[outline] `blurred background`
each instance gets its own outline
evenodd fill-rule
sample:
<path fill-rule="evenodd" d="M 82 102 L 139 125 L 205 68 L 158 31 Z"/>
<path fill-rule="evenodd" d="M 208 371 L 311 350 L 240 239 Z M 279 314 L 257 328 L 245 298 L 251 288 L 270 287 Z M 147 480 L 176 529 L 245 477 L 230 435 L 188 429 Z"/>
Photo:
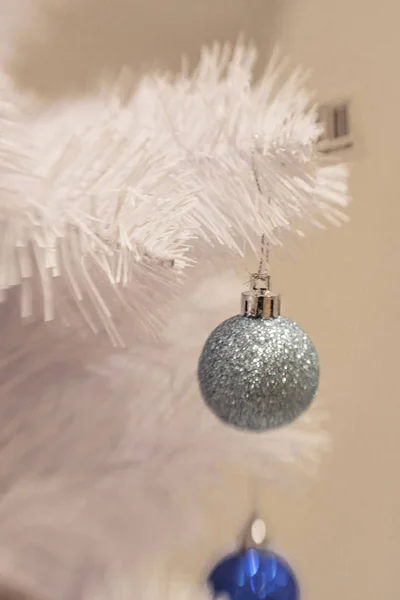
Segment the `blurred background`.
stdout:
<path fill-rule="evenodd" d="M 138 69 L 160 67 L 178 70 L 183 52 L 194 66 L 202 44 L 237 39 L 239 34 L 255 41 L 260 51 L 260 66 L 265 62 L 277 42 L 294 63 L 311 69 L 311 84 L 320 103 L 348 102 L 351 146 L 342 156 L 350 163 L 352 204 L 349 211 L 350 224 L 316 233 L 297 245 L 295 255 L 274 265 L 274 283 L 290 306 L 290 315 L 310 334 L 319 351 L 323 370 L 321 395 L 329 409 L 333 451 L 324 458 L 318 476 L 303 488 L 279 492 L 272 488 L 264 502 L 275 540 L 280 551 L 294 558 L 303 582 L 305 600 L 320 600 L 393 598 L 397 588 L 397 564 L 400 551 L 400 427 L 399 341 L 400 337 L 400 242 L 398 232 L 400 213 L 400 181 L 399 132 L 400 83 L 397 76 L 400 39 L 398 28 L 400 9 L 396 0 L 382 0 L 379 4 L 356 0 L 338 0 L 329 3 L 316 0 L 86 0 L 39 1 L 21 6 L 32 14 L 18 40 L 18 50 L 9 67 L 22 86 L 32 88 L 51 99 L 86 93 L 95 86 L 100 76 L 116 74 L 125 63 Z"/>

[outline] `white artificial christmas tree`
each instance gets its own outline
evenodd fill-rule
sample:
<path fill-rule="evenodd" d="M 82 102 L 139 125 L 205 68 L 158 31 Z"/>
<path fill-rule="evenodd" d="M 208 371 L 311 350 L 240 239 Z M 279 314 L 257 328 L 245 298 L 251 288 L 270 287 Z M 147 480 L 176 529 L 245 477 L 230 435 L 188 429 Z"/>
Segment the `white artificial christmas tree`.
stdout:
<path fill-rule="evenodd" d="M 1 227 L 0 272 L 2 336 L 0 363 L 0 425 L 2 499 L 0 503 L 0 565 L 4 586 L 41 598 L 187 599 L 208 597 L 207 591 L 185 582 L 167 568 L 170 557 L 206 534 L 208 525 L 202 499 L 211 489 L 216 499 L 225 497 L 223 470 L 242 470 L 260 478 L 283 476 L 288 466 L 307 467 L 316 462 L 327 437 L 319 428 L 318 407 L 289 427 L 256 436 L 222 426 L 203 406 L 197 389 L 196 370 L 200 348 L 211 329 L 234 310 L 243 282 L 237 261 L 248 249 L 256 253 L 262 233 L 273 244 L 279 244 L 281 230 L 301 231 L 301 224 L 342 223 L 347 202 L 345 167 L 322 163 L 314 147 L 320 131 L 301 70 L 287 76 L 287 65 L 274 59 L 257 83 L 252 81 L 256 50 L 240 45 L 205 49 L 194 74 L 147 74 L 133 87 L 131 75 L 125 71 L 113 89 L 103 87 L 93 98 L 48 108 L 35 99 L 20 94 L 7 76 L 1 78 L 0 130 L 0 221 Z"/>

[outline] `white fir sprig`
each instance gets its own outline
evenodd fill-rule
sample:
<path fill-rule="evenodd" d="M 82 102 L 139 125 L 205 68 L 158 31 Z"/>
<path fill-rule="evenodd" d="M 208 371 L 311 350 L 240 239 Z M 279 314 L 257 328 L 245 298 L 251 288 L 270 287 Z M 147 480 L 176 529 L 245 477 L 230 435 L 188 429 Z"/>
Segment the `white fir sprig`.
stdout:
<path fill-rule="evenodd" d="M 17 94 L 8 78 L 2 78 L 0 165 L 0 223 L 2 242 L 0 253 L 0 291 L 4 293 L 18 284 L 21 288 L 21 315 L 27 317 L 40 311 L 47 321 L 66 314 L 63 301 L 70 296 L 93 330 L 105 329 L 116 344 L 120 339 L 115 320 L 121 301 L 133 308 L 138 305 L 135 298 L 155 284 L 154 276 L 164 282 L 167 269 L 171 285 L 199 252 L 211 255 L 218 244 L 240 254 L 245 243 L 254 248 L 260 234 L 265 233 L 273 244 L 278 241 L 281 228 L 290 228 L 294 219 L 317 224 L 343 221 L 342 209 L 347 204 L 345 167 L 320 165 L 314 144 L 320 132 L 315 110 L 304 87 L 305 74 L 298 69 L 286 79 L 287 65 L 274 58 L 259 80 L 252 82 L 257 52 L 250 46 L 215 46 L 203 51 L 200 62 L 193 73 L 145 75 L 134 87 L 127 71 L 112 89 L 103 88 L 89 99 L 46 109 Z"/>

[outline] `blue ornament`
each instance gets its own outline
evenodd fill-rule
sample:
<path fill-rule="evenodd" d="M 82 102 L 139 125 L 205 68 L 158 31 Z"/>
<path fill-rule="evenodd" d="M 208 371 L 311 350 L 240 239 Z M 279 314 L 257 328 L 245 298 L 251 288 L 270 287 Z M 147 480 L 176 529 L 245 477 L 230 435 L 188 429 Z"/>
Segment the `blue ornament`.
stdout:
<path fill-rule="evenodd" d="M 241 552 L 232 554 L 223 559 L 214 569 L 209 577 L 209 583 L 215 595 L 225 596 L 231 600 L 299 600 L 299 588 L 296 577 L 286 561 L 272 552 L 253 548 L 250 548 Z"/>

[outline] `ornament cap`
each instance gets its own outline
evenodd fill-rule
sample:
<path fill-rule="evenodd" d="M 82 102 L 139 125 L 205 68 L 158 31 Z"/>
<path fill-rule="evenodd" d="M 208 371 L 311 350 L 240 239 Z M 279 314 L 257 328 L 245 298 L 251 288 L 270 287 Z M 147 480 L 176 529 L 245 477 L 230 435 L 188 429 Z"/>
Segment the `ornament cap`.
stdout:
<path fill-rule="evenodd" d="M 241 315 L 246 317 L 267 319 L 272 318 L 276 318 L 280 316 L 280 309 L 281 299 L 280 295 L 272 292 L 267 289 L 252 289 L 242 293 L 241 306 Z"/>

